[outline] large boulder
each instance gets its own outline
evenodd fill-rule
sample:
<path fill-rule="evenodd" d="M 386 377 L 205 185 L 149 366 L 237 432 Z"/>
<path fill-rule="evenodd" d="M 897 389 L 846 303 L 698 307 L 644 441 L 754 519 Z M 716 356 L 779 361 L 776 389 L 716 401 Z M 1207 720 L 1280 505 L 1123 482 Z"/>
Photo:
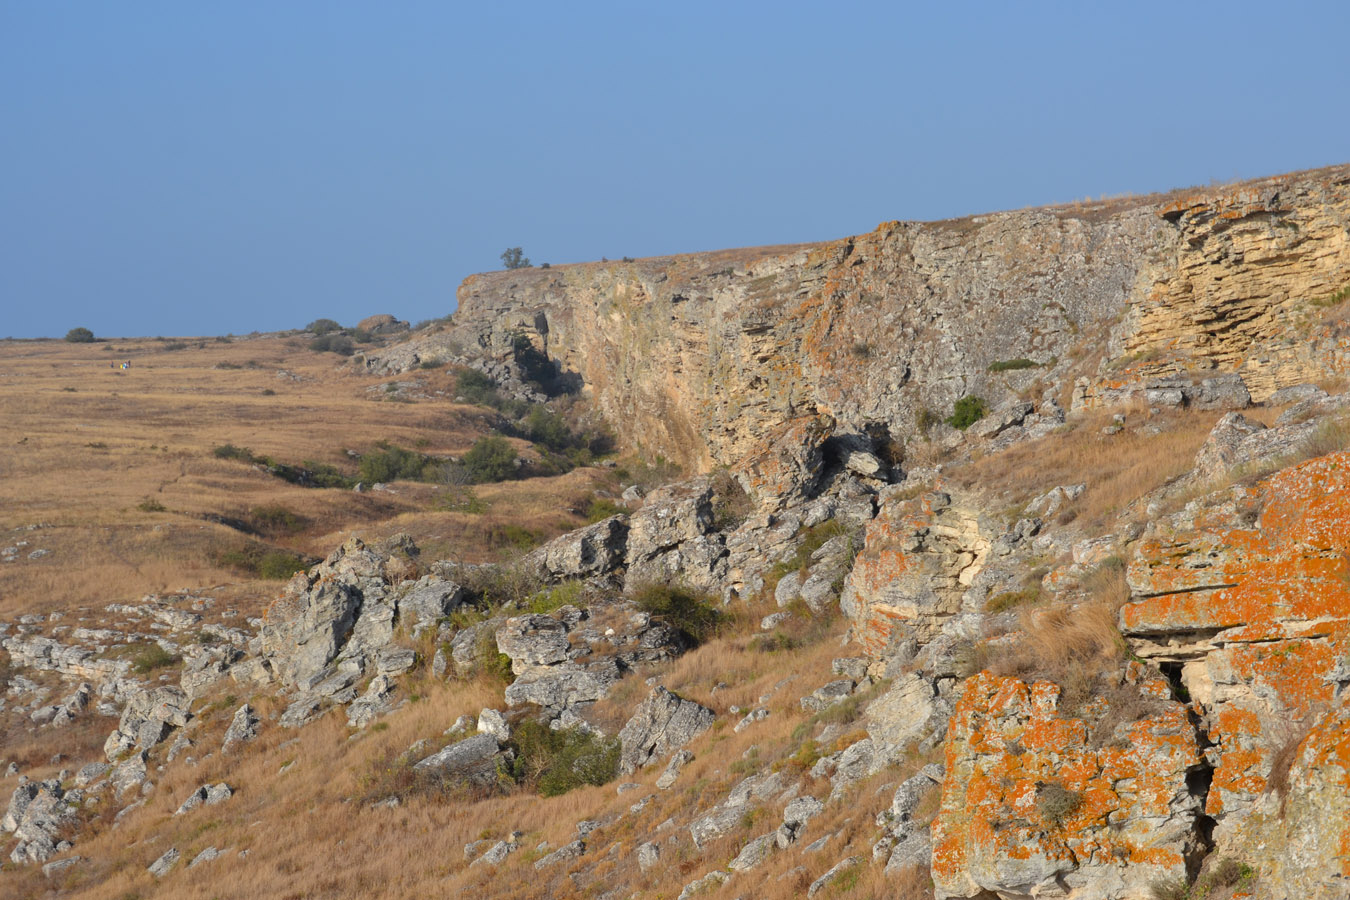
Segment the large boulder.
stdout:
<path fill-rule="evenodd" d="M 137 691 L 130 696 L 124 708 L 117 729 L 113 731 L 105 742 L 104 751 L 110 761 L 114 761 L 127 751 L 135 748 L 148 749 L 163 741 L 173 729 L 185 726 L 191 717 L 188 695 L 178 687 L 165 685 L 144 691 Z"/>
<path fill-rule="evenodd" d="M 621 745 L 620 772 L 628 774 L 687 744 L 713 724 L 715 717 L 714 711 L 695 702 L 681 698 L 659 685 L 638 707 L 634 714 L 619 733 Z"/>
<path fill-rule="evenodd" d="M 532 614 L 507 619 L 496 635 L 497 646 L 500 652 L 511 658 L 513 673 L 521 675 L 537 667 L 548 666 L 567 661 L 570 647 L 567 624 L 548 615 Z"/>
<path fill-rule="evenodd" d="M 660 488 L 649 494 L 642 508 L 630 517 L 626 551 L 627 570 L 625 588 L 630 591 L 648 584 L 679 581 L 695 588 L 709 590 L 716 588 L 726 571 L 727 550 L 724 537 L 715 529 L 713 504 L 714 492 L 710 478 L 701 478 Z"/>
<path fill-rule="evenodd" d="M 498 741 L 491 734 L 480 733 L 450 745 L 414 764 L 413 770 L 423 775 L 432 775 L 449 780 L 461 780 L 478 784 L 494 784 L 498 777 L 496 761 L 499 751 Z"/>
<path fill-rule="evenodd" d="M 586 527 L 565 534 L 536 549 L 525 557 L 523 564 L 545 580 L 554 581 L 606 574 L 623 565 L 629 529 L 627 516 L 616 515 Z"/>

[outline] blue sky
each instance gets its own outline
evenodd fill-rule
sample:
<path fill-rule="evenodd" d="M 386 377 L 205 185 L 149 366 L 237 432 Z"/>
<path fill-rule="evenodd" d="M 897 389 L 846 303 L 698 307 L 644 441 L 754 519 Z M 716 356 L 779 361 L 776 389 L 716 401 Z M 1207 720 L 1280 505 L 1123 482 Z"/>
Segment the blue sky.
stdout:
<path fill-rule="evenodd" d="M 498 267 L 501 250 L 518 245 L 538 264 L 839 238 L 889 219 L 931 219 L 1127 192 L 1147 192 L 1350 161 L 1350 71 L 1344 63 L 1350 3 L 1319 3 L 700 3 L 233 2 L 0 2 L 0 337 L 60 336 L 77 325 L 104 335 L 207 335 L 298 327 L 320 316 L 350 324 L 377 311 L 416 321 L 449 313 L 463 276 Z"/>

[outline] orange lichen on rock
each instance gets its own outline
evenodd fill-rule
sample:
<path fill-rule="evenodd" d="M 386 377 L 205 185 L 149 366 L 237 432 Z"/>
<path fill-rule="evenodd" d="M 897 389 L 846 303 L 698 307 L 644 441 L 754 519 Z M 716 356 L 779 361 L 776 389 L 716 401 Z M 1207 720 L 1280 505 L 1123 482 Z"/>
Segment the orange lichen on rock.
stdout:
<path fill-rule="evenodd" d="M 1187 773 L 1204 764 L 1184 704 L 1158 700 L 1160 710 L 1124 728 L 1128 735 L 1101 748 L 1088 743 L 1088 722 L 1059 708 L 1058 686 L 981 673 L 968 680 L 950 723 L 941 809 L 933 828 L 933 878 L 941 890 L 954 897 L 974 897 L 985 891 L 1036 891 L 1064 880 L 1117 886 L 1101 896 L 1134 896 L 1156 880 L 1184 876 L 1187 844 L 1200 809 L 1187 784 Z"/>

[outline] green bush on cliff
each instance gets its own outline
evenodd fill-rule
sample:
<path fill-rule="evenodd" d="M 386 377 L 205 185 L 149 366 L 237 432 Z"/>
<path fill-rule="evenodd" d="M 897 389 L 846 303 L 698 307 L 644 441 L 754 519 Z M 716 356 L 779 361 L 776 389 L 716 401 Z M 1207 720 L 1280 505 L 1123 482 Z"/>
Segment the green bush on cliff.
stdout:
<path fill-rule="evenodd" d="M 987 412 L 986 404 L 982 397 L 968 395 L 957 400 L 954 406 L 952 415 L 945 420 L 948 425 L 963 431 L 985 416 Z"/>

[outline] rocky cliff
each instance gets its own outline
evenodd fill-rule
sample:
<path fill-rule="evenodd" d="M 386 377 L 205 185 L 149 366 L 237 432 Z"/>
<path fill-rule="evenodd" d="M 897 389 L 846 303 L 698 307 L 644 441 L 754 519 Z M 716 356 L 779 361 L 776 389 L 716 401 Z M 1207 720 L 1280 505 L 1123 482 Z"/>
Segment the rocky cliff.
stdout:
<path fill-rule="evenodd" d="M 1079 406 L 1118 403 L 1151 387 L 1192 392 L 1191 384 L 1217 375 L 1239 375 L 1253 399 L 1262 400 L 1281 387 L 1343 373 L 1350 363 L 1350 339 L 1343 325 L 1318 321 L 1315 306 L 1350 286 L 1350 167 L 1344 166 L 1191 193 L 1001 213 L 934 223 L 887 222 L 873 232 L 829 243 L 491 273 L 465 279 L 451 332 L 359 360 L 376 372 L 409 368 L 424 359 L 484 360 L 508 374 L 514 337 L 523 334 L 562 371 L 576 378 L 627 443 L 701 469 L 738 462 L 761 451 L 766 439 L 801 418 L 827 414 L 841 432 L 883 431 L 902 440 L 914 434 L 923 409 L 945 418 L 958 398 L 973 393 L 996 405 L 1011 398 L 1051 396 Z"/>

